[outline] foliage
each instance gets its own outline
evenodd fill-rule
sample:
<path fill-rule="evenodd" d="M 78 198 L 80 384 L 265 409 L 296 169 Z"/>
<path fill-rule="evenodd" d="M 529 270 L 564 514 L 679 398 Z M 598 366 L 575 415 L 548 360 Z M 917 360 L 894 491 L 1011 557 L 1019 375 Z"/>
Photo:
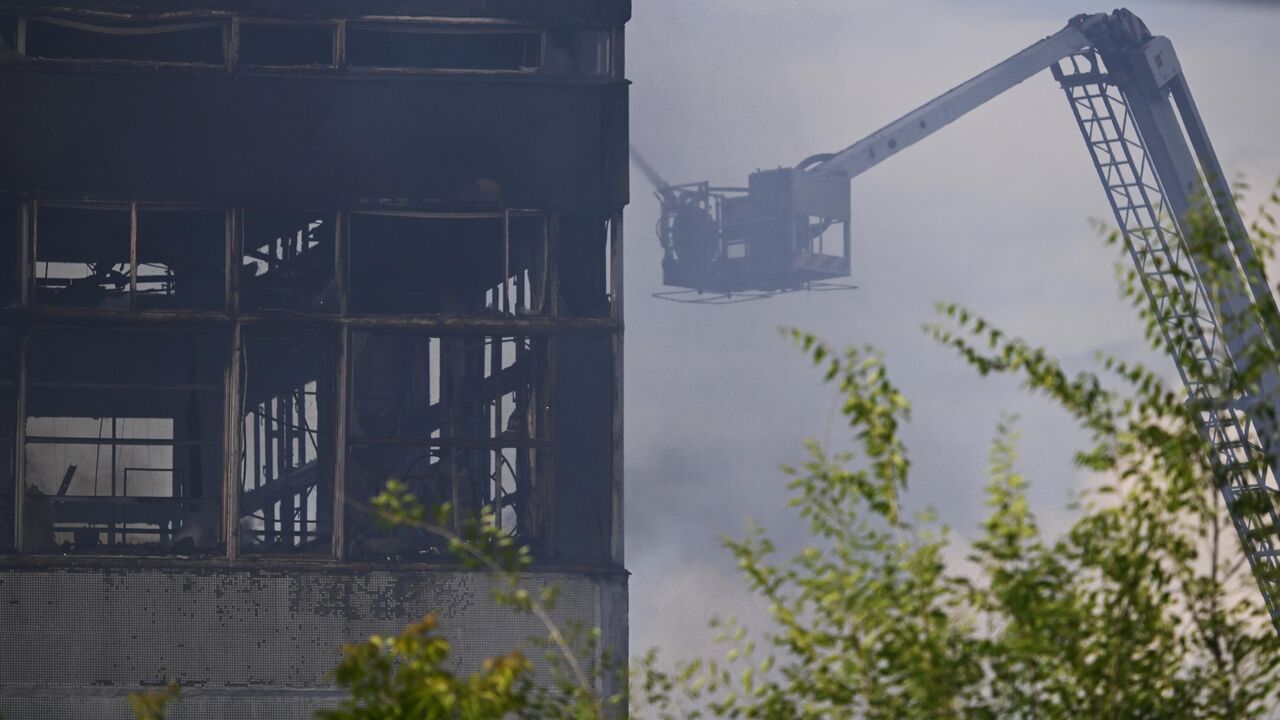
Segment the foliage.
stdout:
<path fill-rule="evenodd" d="M 1062 538 L 1045 538 L 1027 504 L 1025 479 L 1014 470 L 1014 432 L 1002 425 L 991 452 L 987 499 L 990 512 L 969 552 L 970 572 L 955 567 L 952 538 L 927 515 L 904 519 L 899 505 L 911 464 L 898 432 L 909 408 L 874 351 L 852 350 L 838 356 L 810 335 L 794 335 L 845 396 L 844 412 L 859 441 L 861 462 L 851 470 L 849 455 L 830 456 L 811 442 L 809 462 L 789 471 L 794 505 L 808 525 L 812 545 L 782 561 L 767 534 L 760 528 L 727 543 L 752 589 L 767 600 L 775 628 L 756 642 L 743 628 L 728 625 L 729 654 L 722 662 L 693 662 L 667 674 L 649 657 L 634 683 L 637 716 L 776 718 L 1258 717 L 1277 699 L 1280 646 L 1246 574 L 1219 541 L 1223 523 L 1198 437 L 1180 403 L 1156 399 L 1166 391 L 1153 376 L 1128 368 L 1127 379 L 1148 387 L 1135 398 L 1116 395 L 1091 374 L 1070 377 L 1041 350 L 1002 337 L 959 308 L 946 310 L 989 348 L 942 330 L 937 334 L 987 371 L 1020 372 L 1028 386 L 1052 397 L 1095 434 L 1096 446 L 1078 456 L 1082 465 L 1109 474 L 1107 482 L 1086 497 L 1079 518 Z"/>
<path fill-rule="evenodd" d="M 166 710 L 170 704 L 178 699 L 180 695 L 180 688 L 177 683 L 170 682 L 165 687 L 139 693 L 130 693 L 127 698 L 134 717 L 138 720 L 164 720 Z"/>
<path fill-rule="evenodd" d="M 787 469 L 793 505 L 808 528 L 810 545 L 783 559 L 762 528 L 726 542 L 752 591 L 766 599 L 772 622 L 768 633 L 754 634 L 731 622 L 721 626 L 729 654 L 720 661 L 693 661 L 666 671 L 652 653 L 640 661 L 632 685 L 635 717 L 824 718 L 1242 718 L 1266 715 L 1280 696 L 1280 644 L 1238 548 L 1217 491 L 1224 470 L 1211 464 L 1195 422 L 1198 409 L 1148 367 L 1101 355 L 1098 372 L 1069 373 L 1044 349 L 1005 334 L 964 307 L 942 305 L 942 320 L 927 330 L 982 374 L 1007 374 L 1068 412 L 1092 439 L 1076 463 L 1096 475 L 1098 486 L 1082 493 L 1070 528 L 1058 538 L 1045 535 L 1027 504 L 1027 480 L 1015 470 L 1016 433 L 1009 421 L 997 428 L 986 491 L 989 512 L 974 543 L 961 547 L 928 513 L 906 518 L 901 505 L 912 465 L 900 434 L 910 407 L 890 378 L 880 355 L 869 347 L 838 353 L 813 336 L 794 330 L 790 335 L 845 399 L 841 410 L 855 436 L 858 454 L 831 454 L 811 441 L 805 465 Z M 1122 272 L 1122 293 L 1146 320 L 1151 346 L 1185 359 L 1187 327 L 1165 334 L 1171 317 L 1187 310 L 1190 300 Z M 1185 257 L 1197 262 L 1158 268 L 1188 283 L 1198 279 L 1216 299 L 1224 297 L 1238 271 L 1220 250 L 1227 243 L 1219 224 L 1200 218 Z M 1242 372 L 1215 375 L 1201 368 L 1182 368 L 1189 380 L 1232 396 L 1253 386 L 1262 369 L 1280 364 L 1275 345 L 1259 334 L 1237 356 Z M 1272 255 L 1275 223 L 1263 212 L 1264 224 L 1252 228 L 1259 252 L 1242 270 L 1260 278 L 1261 262 Z M 1259 312 L 1267 323 L 1266 309 L 1250 306 L 1224 312 L 1221 320 L 1236 334 Z"/>
<path fill-rule="evenodd" d="M 335 672 L 337 683 L 352 694 L 337 709 L 319 713 L 322 720 L 476 720 L 505 717 L 528 706 L 531 692 L 530 663 L 519 651 L 485 661 L 481 671 L 461 679 L 448 665 L 450 647 L 448 641 L 434 633 L 437 622 L 433 614 L 409 626 L 396 638 L 374 636 L 363 643 L 344 646 L 342 659 Z"/>
<path fill-rule="evenodd" d="M 425 508 L 402 481 L 390 480 L 368 509 L 384 527 L 414 527 L 446 538 L 450 551 L 467 568 L 489 572 L 498 582 L 494 600 L 513 611 L 531 614 L 545 627 L 547 638 L 529 638 L 529 644 L 543 650 L 543 665 L 551 681 L 534 682 L 532 662 L 519 652 L 484 661 L 483 671 L 462 681 L 448 665 L 449 642 L 430 633 L 436 628 L 434 617 L 410 627 L 398 638 L 374 636 L 361 645 L 344 647 L 344 658 L 336 673 L 338 684 L 352 694 L 339 711 L 320 714 L 326 720 L 466 718 L 522 718 L 594 720 L 622 701 L 620 697 L 600 698 L 597 673 L 608 672 L 608 658 L 598 658 L 593 669 L 584 659 L 597 657 L 598 633 L 591 631 L 575 635 L 576 628 L 562 628 L 554 622 L 550 613 L 557 595 L 554 585 L 532 593 L 522 579 L 531 562 L 528 548 L 498 527 L 490 508 L 455 532 L 450 526 L 452 508 L 448 503 L 433 509 Z"/>

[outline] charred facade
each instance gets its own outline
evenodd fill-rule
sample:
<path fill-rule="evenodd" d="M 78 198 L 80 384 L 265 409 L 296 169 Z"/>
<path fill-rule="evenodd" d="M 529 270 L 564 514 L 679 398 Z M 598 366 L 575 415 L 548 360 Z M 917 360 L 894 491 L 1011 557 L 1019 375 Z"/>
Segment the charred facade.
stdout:
<path fill-rule="evenodd" d="M 623 63 L 627 0 L 317 0 L 303 4 L 274 0 L 82 0 L 50 6 L 0 0 L 0 346 L 0 623 L 15 630 L 0 647 L 0 713 L 14 717 L 124 717 L 124 693 L 175 678 L 191 689 L 178 717 L 306 716 L 333 698 L 326 676 L 340 642 L 388 630 L 433 610 L 452 618 L 464 665 L 518 643 L 537 628 L 491 604 L 484 577 L 451 565 L 444 539 L 425 531 L 379 528 L 368 502 L 393 478 L 430 506 L 448 504 L 455 529 L 486 510 L 536 558 L 530 584 L 564 584 L 563 620 L 599 626 L 610 655 L 626 657 L 626 598 L 621 519 L 622 210 L 627 201 L 627 91 Z"/>

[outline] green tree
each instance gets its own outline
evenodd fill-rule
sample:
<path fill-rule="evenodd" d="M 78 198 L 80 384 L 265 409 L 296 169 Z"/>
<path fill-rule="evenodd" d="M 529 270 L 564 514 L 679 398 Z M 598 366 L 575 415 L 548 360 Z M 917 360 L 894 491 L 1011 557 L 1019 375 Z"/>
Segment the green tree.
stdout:
<path fill-rule="evenodd" d="M 791 336 L 843 398 L 842 412 L 854 434 L 856 453 L 833 454 L 811 441 L 805 465 L 786 469 L 794 507 L 809 531 L 810 545 L 784 558 L 761 527 L 726 542 L 752 591 L 766 599 L 772 625 L 763 633 L 751 633 L 731 621 L 722 625 L 727 656 L 663 668 L 652 653 L 641 661 L 632 682 L 633 716 L 667 718 L 1247 718 L 1269 714 L 1280 695 L 1280 646 L 1216 491 L 1225 476 L 1211 465 L 1183 391 L 1146 367 L 1100 355 L 1096 372 L 1069 373 L 1044 349 L 1009 336 L 965 308 L 943 304 L 940 321 L 926 329 L 983 375 L 1008 374 L 1068 412 L 1092 439 L 1075 460 L 1101 479 L 1074 504 L 1072 525 L 1058 538 L 1043 533 L 1027 503 L 1027 480 L 1015 470 L 1015 434 L 1009 422 L 997 427 L 986 490 L 989 512 L 974 543 L 961 548 L 928 511 L 908 518 L 901 509 L 912 466 L 899 432 L 911 410 L 876 351 L 868 348 L 838 352 L 811 335 L 791 330 Z M 1121 271 L 1121 291 L 1145 320 L 1151 346 L 1164 352 L 1184 352 L 1182 331 L 1164 335 L 1150 299 L 1155 294 L 1163 312 L 1179 316 L 1190 300 L 1143 285 L 1135 272 Z M 1220 224 L 1199 216 L 1187 250 L 1203 262 L 1195 278 L 1187 268 L 1163 268 L 1201 281 L 1216 296 L 1234 272 Z M 1259 336 L 1247 349 L 1248 366 L 1243 373 L 1213 377 L 1191 368 L 1192 380 L 1217 382 L 1233 392 L 1255 381 L 1257 368 L 1280 364 L 1276 349 Z M 1260 272 L 1275 243 L 1275 222 L 1264 209 L 1252 230 L 1260 258 L 1244 272 Z M 1223 324 L 1237 332 L 1245 317 L 1223 316 Z"/>
<path fill-rule="evenodd" d="M 409 626 L 396 638 L 374 637 L 363 643 L 343 647 L 344 656 L 335 673 L 337 683 L 351 693 L 336 710 L 320 712 L 321 720 L 480 720 L 511 716 L 529 706 L 532 685 L 529 678 L 530 662 L 521 654 L 514 651 L 503 657 L 486 660 L 481 670 L 463 679 L 448 666 L 450 647 L 448 641 L 435 634 L 436 617 L 430 616 Z"/>

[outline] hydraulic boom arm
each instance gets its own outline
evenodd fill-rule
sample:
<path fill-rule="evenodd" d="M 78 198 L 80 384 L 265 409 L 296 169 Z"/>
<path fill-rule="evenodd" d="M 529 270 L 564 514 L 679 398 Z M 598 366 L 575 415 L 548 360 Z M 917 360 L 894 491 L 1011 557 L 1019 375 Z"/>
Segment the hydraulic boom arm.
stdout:
<path fill-rule="evenodd" d="M 827 159 L 817 166 L 815 170 L 844 174 L 851 178 L 864 172 L 905 148 L 912 145 L 1034 75 L 1039 73 L 1067 57 L 1091 46 L 1084 29 L 1108 20 L 1107 15 L 1079 16 L 1062 30 L 1034 44 L 995 66 L 934 99 Z"/>

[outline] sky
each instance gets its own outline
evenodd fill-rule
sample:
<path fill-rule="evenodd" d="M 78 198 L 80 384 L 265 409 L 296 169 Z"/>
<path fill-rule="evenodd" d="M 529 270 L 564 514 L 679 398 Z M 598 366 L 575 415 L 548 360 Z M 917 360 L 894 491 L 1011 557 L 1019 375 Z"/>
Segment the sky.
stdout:
<path fill-rule="evenodd" d="M 631 652 L 658 646 L 668 658 L 716 655 L 706 623 L 714 615 L 737 615 L 755 629 L 768 626 L 718 537 L 741 536 L 749 521 L 761 523 L 786 545 L 804 541 L 803 526 L 788 508 L 782 464 L 803 461 L 805 437 L 848 444 L 831 389 L 778 332 L 783 325 L 812 331 L 837 347 L 871 345 L 884 353 L 892 378 L 912 401 L 912 419 L 904 431 L 914 465 L 906 503 L 914 509 L 933 508 L 963 543 L 981 521 L 989 444 L 1002 415 L 1018 416 L 1020 467 L 1030 480 L 1032 507 L 1049 530 L 1067 526 L 1067 501 L 1090 480 L 1070 460 L 1085 439 L 1065 414 L 1006 378 L 982 378 L 922 331 L 940 300 L 965 304 L 1013 335 L 1047 347 L 1071 370 L 1089 369 L 1099 351 L 1146 362 L 1172 376 L 1171 362 L 1146 350 L 1139 325 L 1115 289 L 1116 250 L 1106 247 L 1091 221 L 1110 221 L 1110 211 L 1064 96 L 1047 70 L 853 181 L 853 282 L 858 289 L 833 293 L 797 293 L 756 302 L 719 306 L 677 304 L 652 297 L 661 288 L 658 206 L 644 177 L 634 170 L 625 244 L 626 550 L 630 584 Z M 637 0 L 626 32 L 632 140 L 668 181 L 742 185 L 751 171 L 795 164 L 810 154 L 838 150 L 1064 25 L 1075 13 L 1111 10 L 1052 0 Z M 1128 5 L 1154 32 L 1171 38 L 1223 166 L 1263 189 L 1280 177 L 1280 82 L 1280 6 L 1263 2 L 1134 1 Z"/>

